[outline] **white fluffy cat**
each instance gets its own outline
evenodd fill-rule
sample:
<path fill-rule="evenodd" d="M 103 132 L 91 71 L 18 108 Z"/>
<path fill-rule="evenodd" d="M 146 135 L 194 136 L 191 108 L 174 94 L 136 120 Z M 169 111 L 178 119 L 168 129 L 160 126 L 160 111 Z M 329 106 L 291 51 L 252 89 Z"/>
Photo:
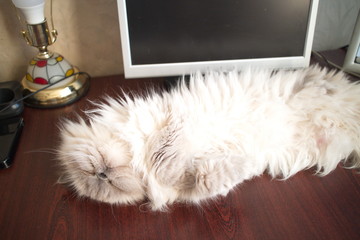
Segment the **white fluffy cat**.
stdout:
<path fill-rule="evenodd" d="M 177 201 L 197 203 L 220 194 L 225 195 L 236 185 L 266 171 L 270 176 L 287 178 L 304 169 L 316 167 L 318 173 L 325 175 L 335 169 L 340 161 L 349 159 L 350 154 L 354 156 L 352 166 L 359 167 L 360 139 L 360 85 L 350 82 L 343 73 L 329 72 L 318 67 L 311 67 L 306 69 L 292 71 L 248 70 L 224 73 L 212 72 L 205 75 L 197 74 L 191 76 L 188 86 L 183 80 L 177 87 L 168 92 L 157 93 L 153 92 L 143 97 L 139 96 L 133 98 L 126 96 L 122 99 L 107 98 L 106 103 L 97 104 L 96 109 L 88 113 L 89 119 L 88 123 L 81 119 L 75 122 L 65 121 L 61 129 L 61 143 L 58 156 L 63 169 L 63 180 L 71 185 L 79 195 L 108 203 L 131 204 L 147 199 L 153 210 L 164 210 L 167 205 Z"/>

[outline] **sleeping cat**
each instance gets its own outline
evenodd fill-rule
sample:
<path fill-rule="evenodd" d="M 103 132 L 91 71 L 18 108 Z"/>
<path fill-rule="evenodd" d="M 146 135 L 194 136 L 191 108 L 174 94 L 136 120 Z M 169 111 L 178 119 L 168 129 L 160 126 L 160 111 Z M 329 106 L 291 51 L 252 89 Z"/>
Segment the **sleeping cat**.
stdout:
<path fill-rule="evenodd" d="M 304 169 L 315 167 L 320 175 L 325 175 L 335 169 L 340 161 L 352 159 L 352 167 L 359 167 L 360 139 L 360 85 L 350 82 L 343 73 L 330 72 L 317 66 L 293 71 L 248 70 L 227 72 L 210 72 L 204 75 L 198 73 L 191 76 L 188 84 L 184 81 L 168 92 L 157 93 L 153 92 L 143 97 L 107 98 L 104 103 L 96 104 L 96 109 L 88 112 L 89 120 L 64 121 L 60 130 L 61 143 L 57 154 L 63 170 L 62 181 L 68 183 L 79 195 L 114 204 L 133 204 L 147 199 L 153 211 L 166 209 L 167 205 L 177 201 L 195 203 L 220 195 L 225 195 L 238 184 L 266 172 L 274 177 L 287 178 Z"/>

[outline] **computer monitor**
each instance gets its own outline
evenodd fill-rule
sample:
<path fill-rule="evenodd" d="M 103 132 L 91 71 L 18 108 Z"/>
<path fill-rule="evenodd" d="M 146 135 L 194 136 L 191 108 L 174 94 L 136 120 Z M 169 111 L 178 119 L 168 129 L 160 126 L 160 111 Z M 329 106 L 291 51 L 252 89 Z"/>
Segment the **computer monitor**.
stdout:
<path fill-rule="evenodd" d="M 236 69 L 241 69 L 248 66 L 266 68 L 294 68 L 305 67 L 309 65 L 319 0 L 176 0 L 117 0 L 118 4 L 120 30 L 125 78 L 168 76 L 180 76 L 190 74 L 198 71 L 219 70 L 226 71 Z"/>

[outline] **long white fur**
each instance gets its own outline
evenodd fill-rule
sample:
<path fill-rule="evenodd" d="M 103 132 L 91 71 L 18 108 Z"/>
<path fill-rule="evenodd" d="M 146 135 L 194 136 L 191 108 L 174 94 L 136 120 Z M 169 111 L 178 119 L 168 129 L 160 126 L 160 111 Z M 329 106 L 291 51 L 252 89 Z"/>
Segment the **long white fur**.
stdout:
<path fill-rule="evenodd" d="M 360 139 L 360 86 L 349 81 L 343 73 L 330 72 L 317 66 L 294 71 L 277 71 L 248 69 L 240 72 L 209 72 L 205 76 L 199 73 L 192 75 L 188 86 L 184 80 L 169 92 L 156 93 L 151 92 L 145 96 L 130 97 L 126 95 L 122 98 L 107 98 L 106 103 L 97 104 L 96 109 L 89 111 L 90 125 L 83 122 L 65 122 L 61 132 L 62 143 L 59 149 L 59 159 L 64 169 L 67 180 L 79 194 L 110 203 L 132 203 L 148 198 L 151 206 L 155 210 L 164 209 L 166 205 L 178 201 L 198 203 L 202 200 L 214 197 L 220 194 L 225 195 L 235 186 L 245 180 L 266 172 L 275 177 L 287 178 L 304 169 L 315 167 L 318 173 L 324 175 L 335 169 L 340 161 L 348 159 L 351 155 L 355 157 L 352 166 L 359 167 Z M 98 177 L 97 172 L 107 172 L 109 176 L 115 176 L 113 169 L 117 169 L 116 174 L 127 176 L 134 182 L 107 179 L 106 181 L 129 190 L 115 194 L 116 189 L 103 189 L 111 186 Z M 91 177 L 79 176 L 88 167 Z M 125 166 L 126 175 L 121 172 Z M 95 181 L 93 190 L 91 185 Z"/>

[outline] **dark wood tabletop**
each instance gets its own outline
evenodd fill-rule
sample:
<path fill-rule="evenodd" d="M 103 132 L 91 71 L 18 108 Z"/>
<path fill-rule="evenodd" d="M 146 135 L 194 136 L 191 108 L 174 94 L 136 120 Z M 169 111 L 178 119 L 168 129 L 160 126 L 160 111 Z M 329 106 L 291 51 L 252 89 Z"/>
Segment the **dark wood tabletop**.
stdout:
<path fill-rule="evenodd" d="M 120 93 L 120 87 L 127 91 L 142 92 L 151 86 L 160 88 L 164 86 L 164 79 L 126 79 L 122 76 L 92 78 L 89 93 L 76 103 L 65 107 L 53 109 L 43 109 L 25 108 L 23 115 L 25 124 L 12 167 L 0 170 L 0 239 L 37 239 L 168 239 L 287 239 L 347 239 L 351 240 L 360 239 L 360 175 L 354 170 L 348 170 L 339 166 L 334 172 L 324 177 L 314 176 L 311 170 L 304 171 L 285 181 L 272 179 L 266 174 L 241 184 L 227 196 L 204 204 L 200 207 L 176 203 L 168 212 L 143 212 L 138 205 L 132 206 L 112 206 L 87 199 L 79 199 L 65 186 L 56 183 L 59 175 L 54 153 L 59 141 L 57 124 L 61 118 L 71 117 L 93 107 L 89 100 L 101 99 L 106 93 L 112 96 Z"/>

